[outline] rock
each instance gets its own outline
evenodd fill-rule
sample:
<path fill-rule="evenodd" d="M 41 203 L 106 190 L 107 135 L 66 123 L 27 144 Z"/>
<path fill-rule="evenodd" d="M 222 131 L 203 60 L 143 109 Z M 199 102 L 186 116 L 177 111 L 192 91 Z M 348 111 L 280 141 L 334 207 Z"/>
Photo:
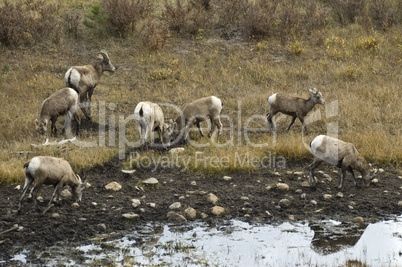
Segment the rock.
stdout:
<path fill-rule="evenodd" d="M 401 207 L 402 205 L 402 201 L 400 201 L 396 204 Z"/>
<path fill-rule="evenodd" d="M 342 192 L 338 192 L 336 195 L 337 198 L 343 198 L 344 196 Z"/>
<path fill-rule="evenodd" d="M 274 175 L 278 176 L 282 176 L 281 175 L 279 172 L 275 172 Z"/>
<path fill-rule="evenodd" d="M 305 199 L 306 197 L 306 193 L 302 193 L 300 197 L 301 199 Z"/>
<path fill-rule="evenodd" d="M 184 222 L 188 220 L 182 215 L 173 211 L 169 211 L 171 212 L 168 212 L 167 217 L 169 221 L 180 222 Z"/>
<path fill-rule="evenodd" d="M 208 214 L 207 214 L 203 212 L 200 214 L 200 215 L 202 219 L 204 219 L 208 218 Z"/>
<path fill-rule="evenodd" d="M 191 181 L 191 183 L 189 183 L 193 186 L 196 186 L 197 185 L 196 181 Z"/>
<path fill-rule="evenodd" d="M 43 197 L 42 196 L 38 196 L 40 197 L 37 197 L 37 201 L 43 203 L 44 201 Z"/>
<path fill-rule="evenodd" d="M 74 204 L 73 202 L 71 206 L 75 208 L 78 208 L 79 206 L 80 205 L 76 202 L 74 202 Z"/>
<path fill-rule="evenodd" d="M 290 221 L 295 221 L 295 219 L 294 215 L 289 215 L 288 217 Z"/>
<path fill-rule="evenodd" d="M 278 203 L 278 205 L 282 208 L 287 208 L 291 205 L 291 201 L 287 199 L 281 199 Z"/>
<path fill-rule="evenodd" d="M 351 210 L 354 210 L 353 206 L 349 205 L 348 204 L 348 208 Z"/>
<path fill-rule="evenodd" d="M 324 200 L 328 200 L 332 198 L 334 196 L 330 194 L 324 194 L 323 197 Z"/>
<path fill-rule="evenodd" d="M 293 174 L 297 176 L 300 176 L 304 174 L 304 173 L 300 171 L 298 172 L 294 172 Z"/>
<path fill-rule="evenodd" d="M 250 199 L 248 198 L 250 197 L 245 196 L 241 196 L 241 198 L 240 199 L 245 201 Z"/>
<path fill-rule="evenodd" d="M 156 185 L 160 182 L 155 178 L 152 177 L 147 179 L 141 182 L 144 184 L 149 185 Z"/>
<path fill-rule="evenodd" d="M 223 176 L 223 179 L 226 181 L 230 181 L 232 178 L 233 177 L 227 176 Z"/>
<path fill-rule="evenodd" d="M 364 223 L 364 221 L 365 221 L 363 217 L 356 217 L 352 219 L 352 222 L 357 223 Z"/>
<path fill-rule="evenodd" d="M 318 204 L 317 201 L 313 200 L 311 200 L 310 203 L 311 204 L 315 206 Z"/>
<path fill-rule="evenodd" d="M 122 186 L 118 183 L 116 182 L 112 182 L 108 184 L 104 187 L 108 190 L 118 191 L 121 190 Z"/>
<path fill-rule="evenodd" d="M 179 202 L 175 202 L 169 206 L 169 209 L 172 210 L 177 210 L 181 208 L 181 203 Z"/>
<path fill-rule="evenodd" d="M 53 218 L 58 218 L 61 216 L 57 213 L 54 213 L 50 216 Z"/>
<path fill-rule="evenodd" d="M 14 189 L 16 190 L 20 190 L 21 189 L 21 185 L 17 185 Z"/>
<path fill-rule="evenodd" d="M 72 194 L 68 189 L 64 189 L 60 194 L 63 199 L 67 199 L 72 198 Z"/>
<path fill-rule="evenodd" d="M 301 189 L 296 189 L 295 192 L 299 194 L 300 194 L 304 191 Z"/>
<path fill-rule="evenodd" d="M 289 185 L 285 183 L 277 183 L 276 185 L 279 190 L 284 191 L 288 191 L 289 189 Z"/>
<path fill-rule="evenodd" d="M 102 223 L 100 224 L 98 224 L 97 227 L 98 230 L 105 231 L 106 229 L 106 225 Z"/>
<path fill-rule="evenodd" d="M 95 202 L 90 203 L 94 206 L 95 206 L 99 205 Z"/>
<path fill-rule="evenodd" d="M 266 215 L 270 217 L 272 216 L 270 212 L 269 211 L 265 211 Z"/>
<path fill-rule="evenodd" d="M 131 203 L 134 208 L 136 208 L 141 205 L 141 201 L 138 199 L 132 199 L 131 201 L 133 202 Z"/>
<path fill-rule="evenodd" d="M 375 184 L 374 185 L 378 184 L 379 180 L 377 178 L 373 178 L 375 179 L 371 180 L 371 184 Z"/>
<path fill-rule="evenodd" d="M 130 175 L 136 172 L 136 170 L 122 170 L 122 173 Z"/>
<path fill-rule="evenodd" d="M 185 151 L 185 148 L 181 147 L 177 147 L 177 148 L 170 149 L 169 152 L 171 154 L 175 154 L 180 153 Z"/>
<path fill-rule="evenodd" d="M 384 169 L 380 168 L 377 170 L 381 173 L 385 172 L 384 171 Z"/>
<path fill-rule="evenodd" d="M 301 186 L 304 187 L 310 187 L 310 183 L 307 181 L 303 181 L 305 182 L 302 182 Z"/>
<path fill-rule="evenodd" d="M 207 199 L 208 202 L 214 204 L 212 205 L 216 205 L 219 200 L 219 198 L 215 195 L 213 193 L 209 193 L 211 194 L 208 194 Z"/>
<path fill-rule="evenodd" d="M 190 207 L 189 207 L 184 211 L 185 213 L 187 218 L 190 219 L 195 219 L 197 214 L 195 209 Z"/>
<path fill-rule="evenodd" d="M 148 206 L 152 208 L 156 208 L 156 203 L 147 203 Z"/>
<path fill-rule="evenodd" d="M 125 213 L 121 215 L 123 216 L 121 217 L 132 220 L 136 220 L 140 218 L 141 217 L 137 214 L 133 213 Z"/>
<path fill-rule="evenodd" d="M 219 217 L 220 216 L 224 215 L 226 213 L 226 209 L 220 206 L 214 206 L 211 210 L 211 214 L 212 214 Z"/>

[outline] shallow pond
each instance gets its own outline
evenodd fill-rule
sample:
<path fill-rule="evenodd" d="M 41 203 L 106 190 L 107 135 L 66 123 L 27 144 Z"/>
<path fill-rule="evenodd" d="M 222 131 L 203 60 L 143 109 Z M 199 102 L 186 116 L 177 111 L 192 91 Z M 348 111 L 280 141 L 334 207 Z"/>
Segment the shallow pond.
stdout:
<path fill-rule="evenodd" d="M 402 215 L 393 220 L 361 225 L 353 223 L 342 223 L 334 221 L 325 221 L 310 223 L 292 223 L 286 222 L 278 225 L 266 224 L 250 224 L 246 222 L 235 220 L 220 222 L 215 225 L 199 222 L 188 223 L 184 225 L 162 224 L 147 224 L 132 233 L 127 234 L 123 238 L 106 241 L 94 241 L 93 244 L 76 247 L 62 246 L 55 246 L 38 256 L 42 263 L 53 265 L 59 264 L 68 265 L 109 265 L 114 264 L 144 266 L 154 265 L 181 266 L 342 266 L 352 262 L 364 263 L 370 266 L 402 266 Z M 28 250 L 14 257 L 14 262 L 27 262 Z"/>

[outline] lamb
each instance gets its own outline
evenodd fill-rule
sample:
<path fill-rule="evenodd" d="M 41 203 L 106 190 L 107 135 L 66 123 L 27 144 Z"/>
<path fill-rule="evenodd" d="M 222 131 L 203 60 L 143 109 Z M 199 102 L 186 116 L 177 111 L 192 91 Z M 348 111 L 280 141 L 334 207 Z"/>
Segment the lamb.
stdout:
<path fill-rule="evenodd" d="M 198 128 L 201 136 L 203 137 L 204 135 L 200 126 L 201 122 L 206 120 L 209 116 L 211 123 L 211 129 L 208 136 L 211 137 L 216 125 L 218 128 L 218 135 L 221 135 L 222 124 L 220 120 L 220 114 L 223 106 L 222 101 L 218 98 L 214 96 L 210 96 L 201 98 L 185 105 L 183 110 L 176 120 L 177 129 L 175 131 L 178 135 L 183 129 L 187 129 L 184 136 L 186 141 L 187 139 L 190 127 L 191 127 L 195 124 Z"/>
<path fill-rule="evenodd" d="M 373 177 L 377 170 L 370 165 L 351 143 L 344 142 L 336 138 L 324 135 L 319 135 L 311 141 L 310 145 L 312 154 L 314 155 L 314 162 L 308 166 L 309 173 L 310 185 L 312 188 L 316 188 L 316 184 L 313 173 L 314 169 L 324 161 L 330 164 L 338 167 L 342 169 L 342 174 L 338 188 L 342 189 L 344 180 L 346 175 L 346 171 L 349 171 L 352 175 L 356 188 L 357 184 L 353 170 L 358 170 L 362 175 L 364 184 L 368 187 Z"/>
<path fill-rule="evenodd" d="M 92 95 L 95 88 L 99 82 L 102 75 L 104 71 L 115 72 L 117 68 L 113 66 L 107 53 L 105 50 L 101 50 L 98 55 L 95 65 L 75 66 L 71 67 L 65 74 L 65 80 L 66 86 L 75 89 L 80 95 L 80 107 L 87 119 L 91 120 L 90 108 Z M 84 109 L 87 107 L 88 110 Z"/>
<path fill-rule="evenodd" d="M 82 197 L 82 191 L 86 188 L 87 184 L 82 182 L 80 177 L 74 173 L 69 163 L 65 159 L 46 156 L 37 156 L 34 157 L 24 165 L 25 175 L 25 183 L 19 199 L 19 203 L 18 212 L 20 212 L 22 205 L 22 201 L 30 185 L 35 181 L 35 184 L 33 190 L 33 198 L 35 207 L 38 211 L 37 196 L 43 184 L 48 185 L 53 185 L 55 189 L 48 204 L 50 206 L 55 196 L 57 204 L 59 201 L 60 189 L 65 185 L 69 185 L 72 189 L 72 194 L 75 198 L 77 202 L 80 202 Z"/>
<path fill-rule="evenodd" d="M 36 126 L 36 130 L 43 136 L 47 131 L 47 127 L 50 120 L 51 122 L 51 135 L 56 134 L 57 132 L 56 123 L 58 116 L 66 114 L 66 117 L 63 131 L 70 127 L 69 126 L 72 116 L 77 123 L 76 134 L 78 134 L 79 130 L 80 123 L 80 119 L 76 113 L 78 106 L 78 94 L 74 89 L 70 88 L 64 88 L 57 91 L 44 100 L 41 107 L 39 122 L 37 119 L 35 120 Z"/>
<path fill-rule="evenodd" d="M 160 138 L 164 147 L 170 147 L 170 140 L 173 130 L 175 126 L 171 119 L 169 123 L 165 123 L 165 120 L 163 112 L 159 105 L 147 101 L 138 103 L 134 111 L 134 118 L 136 122 L 137 129 L 140 135 L 141 145 L 147 145 L 149 140 L 150 135 L 152 131 L 158 131 Z"/>
<path fill-rule="evenodd" d="M 292 97 L 276 93 L 270 96 L 267 100 L 270 111 L 266 114 L 268 129 L 269 131 L 271 127 L 275 133 L 275 127 L 271 119 L 279 112 L 292 116 L 292 121 L 285 131 L 288 131 L 295 121 L 297 117 L 302 123 L 306 134 L 308 134 L 307 128 L 305 123 L 304 118 L 313 108 L 316 104 L 320 104 L 324 105 L 325 103 L 321 93 L 314 88 L 313 90 L 309 89 L 310 98 L 306 100 L 301 98 L 296 97 Z"/>

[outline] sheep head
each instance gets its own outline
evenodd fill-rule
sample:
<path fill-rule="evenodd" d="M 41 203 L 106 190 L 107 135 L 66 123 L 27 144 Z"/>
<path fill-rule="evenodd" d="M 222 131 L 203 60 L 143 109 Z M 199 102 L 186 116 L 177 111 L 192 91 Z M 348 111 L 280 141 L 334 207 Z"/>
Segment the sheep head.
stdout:
<path fill-rule="evenodd" d="M 105 71 L 114 72 L 116 71 L 116 67 L 110 62 L 110 59 L 106 51 L 105 50 L 101 50 L 98 55 L 97 58 L 98 62 L 102 65 L 102 70 Z"/>
<path fill-rule="evenodd" d="M 324 105 L 325 103 L 324 99 L 323 98 L 321 93 L 314 88 L 315 89 L 309 89 L 309 92 L 311 97 L 314 101 L 316 103 Z"/>
<path fill-rule="evenodd" d="M 48 122 L 47 120 L 43 121 L 39 121 L 36 119 L 35 121 L 36 125 L 36 129 L 39 134 L 44 135 L 47 131 L 47 126 Z"/>

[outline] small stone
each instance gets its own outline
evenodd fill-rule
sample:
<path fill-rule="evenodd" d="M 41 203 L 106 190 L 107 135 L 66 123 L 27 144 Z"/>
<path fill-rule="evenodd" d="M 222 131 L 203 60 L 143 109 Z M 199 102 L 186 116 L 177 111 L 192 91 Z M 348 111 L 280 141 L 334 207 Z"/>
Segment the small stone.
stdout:
<path fill-rule="evenodd" d="M 152 178 L 149 178 L 143 181 L 142 183 L 149 185 L 156 185 L 160 182 L 155 178 L 151 177 Z"/>
<path fill-rule="evenodd" d="M 290 221 L 295 221 L 295 219 L 294 215 L 289 215 L 289 217 L 288 217 Z"/>
<path fill-rule="evenodd" d="M 298 189 L 294 191 L 297 193 L 300 194 L 304 191 L 302 189 Z"/>
<path fill-rule="evenodd" d="M 208 218 L 208 214 L 207 214 L 203 212 L 200 214 L 200 215 L 202 219 L 204 219 Z"/>
<path fill-rule="evenodd" d="M 402 201 L 400 201 L 396 204 L 401 207 L 402 205 Z"/>
<path fill-rule="evenodd" d="M 75 208 L 78 208 L 79 206 L 80 205 L 76 202 L 74 202 L 74 204 L 73 202 L 71 206 Z"/>
<path fill-rule="evenodd" d="M 148 206 L 152 208 L 156 208 L 156 203 L 147 203 Z"/>
<path fill-rule="evenodd" d="M 136 172 L 136 170 L 123 170 L 121 171 L 125 174 L 129 174 L 130 175 Z"/>
<path fill-rule="evenodd" d="M 102 231 L 106 230 L 106 225 L 102 223 L 100 224 L 98 224 L 97 227 L 99 230 L 104 230 Z"/>
<path fill-rule="evenodd" d="M 135 208 L 141 205 L 141 201 L 138 199 L 132 199 L 131 201 L 133 202 L 131 203 L 134 208 Z"/>
<path fill-rule="evenodd" d="M 281 175 L 279 172 L 275 172 L 274 175 L 278 176 L 282 176 Z"/>
<path fill-rule="evenodd" d="M 287 208 L 291 205 L 291 201 L 287 199 L 281 199 L 278 203 L 278 205 L 282 208 Z"/>
<path fill-rule="evenodd" d="M 38 196 L 40 197 L 37 197 L 37 201 L 42 202 L 40 203 L 44 202 L 44 200 L 42 196 Z"/>
<path fill-rule="evenodd" d="M 95 206 L 99 205 L 95 202 L 90 203 L 94 206 Z"/>
<path fill-rule="evenodd" d="M 177 147 L 177 148 L 170 149 L 169 152 L 171 154 L 175 154 L 180 153 L 185 151 L 185 148 L 181 147 Z"/>
<path fill-rule="evenodd" d="M 230 181 L 232 178 L 233 177 L 227 176 L 223 176 L 223 179 L 226 181 Z"/>
<path fill-rule="evenodd" d="M 315 206 L 318 204 L 317 201 L 313 200 L 311 200 L 310 203 L 311 204 Z"/>
<path fill-rule="evenodd" d="M 269 211 L 265 211 L 266 215 L 271 217 L 272 215 Z"/>
<path fill-rule="evenodd" d="M 306 197 L 306 193 L 302 193 L 300 197 L 301 199 L 305 199 Z"/>
<path fill-rule="evenodd" d="M 168 212 L 167 217 L 169 221 L 182 222 L 187 221 L 187 219 L 182 215 L 173 211 L 169 211 L 171 212 Z"/>
<path fill-rule="evenodd" d="M 179 202 L 175 202 L 169 206 L 169 209 L 172 210 L 177 210 L 181 208 L 181 203 Z"/>
<path fill-rule="evenodd" d="M 344 196 L 342 192 L 338 192 L 336 195 L 337 198 L 343 198 Z"/>
<path fill-rule="evenodd" d="M 352 219 L 352 222 L 357 223 L 364 223 L 364 221 L 365 221 L 363 217 L 356 217 Z"/>
<path fill-rule="evenodd" d="M 54 213 L 50 216 L 53 218 L 58 218 L 61 216 L 57 213 Z"/>
<path fill-rule="evenodd" d="M 328 200 L 332 198 L 334 196 L 330 194 L 324 194 L 323 196 L 324 200 Z"/>
<path fill-rule="evenodd" d="M 279 190 L 284 191 L 288 191 L 289 189 L 289 185 L 285 183 L 277 183 L 277 185 L 276 185 Z"/>
<path fill-rule="evenodd" d="M 118 191 L 121 190 L 122 186 L 118 183 L 116 182 L 112 182 L 108 184 L 104 187 L 108 190 Z"/>
<path fill-rule="evenodd" d="M 79 221 L 86 221 L 87 219 L 83 217 L 78 218 Z"/>
<path fill-rule="evenodd" d="M 371 180 L 371 184 L 375 184 L 373 185 L 378 184 L 379 180 L 377 178 L 373 178 L 375 179 Z"/>
<path fill-rule="evenodd" d="M 197 184 L 196 181 L 191 181 L 191 185 L 194 186 L 198 185 Z"/>
<path fill-rule="evenodd" d="M 245 201 L 250 199 L 248 198 L 250 197 L 245 196 L 241 196 L 241 198 L 240 199 Z"/>
<path fill-rule="evenodd" d="M 143 208 L 141 208 L 138 210 L 142 213 L 145 213 L 147 211 Z"/>
<path fill-rule="evenodd" d="M 20 190 L 21 189 L 21 185 L 17 185 L 14 189 L 16 190 Z"/>
<path fill-rule="evenodd" d="M 72 198 L 72 194 L 68 189 L 64 189 L 60 194 L 63 199 L 67 199 Z"/>
<path fill-rule="evenodd" d="M 215 195 L 213 193 L 209 193 L 211 194 L 208 194 L 207 199 L 208 202 L 214 204 L 212 205 L 216 205 L 219 200 L 219 198 Z"/>
<path fill-rule="evenodd" d="M 226 212 L 225 208 L 224 208 L 220 206 L 214 206 L 211 210 L 211 214 L 212 214 L 219 217 L 220 216 L 224 215 Z"/>
<path fill-rule="evenodd" d="M 384 169 L 380 168 L 377 170 L 381 173 L 385 172 L 384 171 Z"/>
<path fill-rule="evenodd" d="M 300 176 L 304 174 L 303 172 L 300 171 L 292 173 L 297 176 Z"/>
<path fill-rule="evenodd" d="M 310 183 L 307 181 L 303 181 L 305 182 L 302 182 L 301 186 L 304 187 L 310 187 Z"/>
<path fill-rule="evenodd" d="M 185 213 L 187 218 L 190 219 L 195 219 L 196 217 L 196 210 L 193 208 L 189 207 L 184 211 Z"/>
<path fill-rule="evenodd" d="M 141 217 L 137 214 L 133 213 L 125 213 L 121 215 L 123 216 L 121 217 L 132 220 L 136 220 L 140 218 Z"/>
<path fill-rule="evenodd" d="M 350 205 L 348 205 L 348 207 L 350 210 L 354 210 L 354 208 Z"/>

